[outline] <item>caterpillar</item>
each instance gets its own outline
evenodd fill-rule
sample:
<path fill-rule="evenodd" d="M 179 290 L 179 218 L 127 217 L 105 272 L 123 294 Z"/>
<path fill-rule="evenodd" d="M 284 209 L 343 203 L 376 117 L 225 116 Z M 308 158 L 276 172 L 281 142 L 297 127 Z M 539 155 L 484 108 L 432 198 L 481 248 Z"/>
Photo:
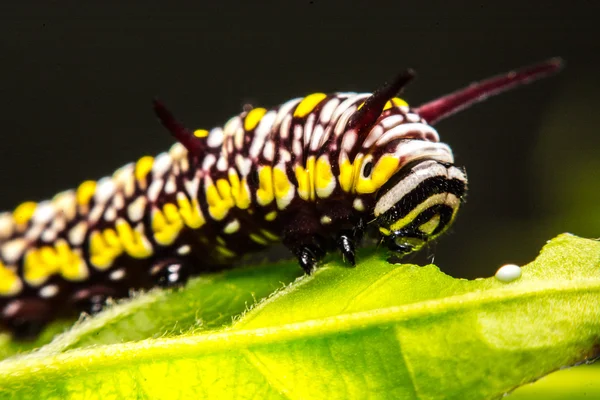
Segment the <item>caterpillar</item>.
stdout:
<path fill-rule="evenodd" d="M 244 255 L 264 249 L 279 241 L 288 248 L 308 274 L 314 269 L 326 253 L 339 248 L 347 265 L 355 265 L 355 249 L 365 235 L 377 237 L 394 253 L 402 255 L 415 251 L 444 232 L 453 221 L 468 188 L 465 170 L 455 166 L 451 147 L 441 142 L 432 124 L 487 97 L 560 70 L 561 60 L 552 59 L 542 63 L 488 79 L 414 108 L 397 96 L 415 74 L 409 69 L 372 93 L 317 93 L 288 101 L 272 109 L 252 108 L 230 119 L 222 128 L 188 130 L 158 99 L 153 102 L 156 116 L 177 141 L 169 150 L 155 157 L 145 156 L 118 169 L 112 176 L 83 182 L 76 189 L 64 191 L 47 201 L 22 203 L 11 212 L 0 213 L 0 327 L 18 339 L 35 338 L 48 321 L 81 311 L 97 313 L 108 298 L 126 297 L 132 288 L 169 287 L 183 285 L 190 276 L 226 268 Z"/>

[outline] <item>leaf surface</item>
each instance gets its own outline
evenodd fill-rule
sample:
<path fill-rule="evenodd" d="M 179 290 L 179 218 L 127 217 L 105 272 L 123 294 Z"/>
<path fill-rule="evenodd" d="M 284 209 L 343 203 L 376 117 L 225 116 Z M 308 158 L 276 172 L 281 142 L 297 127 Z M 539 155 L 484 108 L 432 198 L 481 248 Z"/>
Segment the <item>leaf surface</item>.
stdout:
<path fill-rule="evenodd" d="M 467 280 L 450 278 L 434 266 L 395 265 L 387 263 L 379 252 L 364 256 L 356 269 L 345 269 L 333 261 L 309 277 L 302 277 L 259 304 L 231 325 L 190 330 L 195 321 L 180 323 L 182 333 L 171 330 L 169 336 L 137 340 L 125 343 L 114 343 L 121 332 L 113 330 L 108 344 L 88 347 L 90 331 L 84 331 L 95 318 L 81 324 L 55 342 L 33 353 L 0 362 L 0 397 L 9 398 L 274 398 L 375 398 L 470 399 L 493 398 L 557 369 L 598 356 L 600 343 L 600 242 L 562 235 L 547 244 L 538 259 L 523 268 L 523 276 L 513 283 L 502 283 L 494 278 Z M 265 276 L 249 273 L 247 292 Z M 206 287 L 196 293 L 194 284 L 184 290 L 190 298 L 201 297 Z M 162 293 L 166 301 L 182 292 Z M 167 307 L 159 307 L 160 313 L 174 315 Z M 145 313 L 154 309 L 151 301 Z M 138 321 L 141 327 L 149 321 Z"/>

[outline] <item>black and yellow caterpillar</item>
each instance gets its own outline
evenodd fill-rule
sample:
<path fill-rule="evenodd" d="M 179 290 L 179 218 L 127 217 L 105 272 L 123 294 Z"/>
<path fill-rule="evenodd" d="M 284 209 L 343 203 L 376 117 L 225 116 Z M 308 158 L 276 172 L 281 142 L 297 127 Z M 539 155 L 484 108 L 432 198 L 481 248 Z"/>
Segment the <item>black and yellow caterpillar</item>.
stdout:
<path fill-rule="evenodd" d="M 451 147 L 439 141 L 438 134 L 431 124 L 488 96 L 559 70 L 561 60 L 553 59 L 538 65 L 495 77 L 412 109 L 397 95 L 414 74 L 409 70 L 371 94 L 341 93 L 317 93 L 288 101 L 272 109 L 254 108 L 230 119 L 222 128 L 186 130 L 158 100 L 153 104 L 158 118 L 178 141 L 170 150 L 155 157 L 146 156 L 117 170 L 112 176 L 82 183 L 77 189 L 65 191 L 47 201 L 22 203 L 14 211 L 0 214 L 0 325 L 20 339 L 35 336 L 46 323 L 66 313 L 99 311 L 107 298 L 126 297 L 130 288 L 181 285 L 192 275 L 224 268 L 244 254 L 261 250 L 280 240 L 298 259 L 301 267 L 309 273 L 327 252 L 338 247 L 349 264 L 355 265 L 355 247 L 367 230 L 376 232 L 392 251 L 403 254 L 413 251 L 443 233 L 452 222 L 464 196 L 467 183 L 465 172 L 455 166 Z"/>

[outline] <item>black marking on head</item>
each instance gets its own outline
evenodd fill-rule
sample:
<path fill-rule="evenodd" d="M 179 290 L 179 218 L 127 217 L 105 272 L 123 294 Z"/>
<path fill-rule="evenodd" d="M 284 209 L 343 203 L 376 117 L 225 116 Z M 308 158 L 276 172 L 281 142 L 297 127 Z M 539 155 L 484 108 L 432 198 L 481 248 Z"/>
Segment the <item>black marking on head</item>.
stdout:
<path fill-rule="evenodd" d="M 364 166 L 363 172 L 363 176 L 366 178 L 368 178 L 371 174 L 373 167 L 373 163 L 372 161 L 368 161 Z"/>
<path fill-rule="evenodd" d="M 453 194 L 460 199 L 465 194 L 466 186 L 464 182 L 457 179 L 450 179 L 440 176 L 436 176 L 423 180 L 417 187 L 407 194 L 397 203 L 379 217 L 378 218 L 383 224 L 388 223 L 392 223 L 405 216 L 431 196 L 442 193 L 449 193 Z M 426 220 L 421 223 L 428 222 Z"/>

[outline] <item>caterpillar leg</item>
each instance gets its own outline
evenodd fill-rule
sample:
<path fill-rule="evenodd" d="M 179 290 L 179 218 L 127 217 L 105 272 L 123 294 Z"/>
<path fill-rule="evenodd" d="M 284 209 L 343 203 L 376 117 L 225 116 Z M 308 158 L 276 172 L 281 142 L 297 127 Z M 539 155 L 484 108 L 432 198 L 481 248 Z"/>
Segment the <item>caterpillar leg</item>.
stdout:
<path fill-rule="evenodd" d="M 347 263 L 352 267 L 356 266 L 355 265 L 355 253 L 356 245 L 359 244 L 363 236 L 365 228 L 363 220 L 359 219 L 353 228 L 349 230 L 342 230 L 338 235 L 336 239 L 336 244 L 338 248 L 341 252 L 344 260 Z"/>
<path fill-rule="evenodd" d="M 350 234 L 342 234 L 338 236 L 337 243 L 338 247 L 341 251 L 344 259 L 346 263 L 350 264 L 353 268 L 355 265 L 355 244 L 354 240 Z"/>
<path fill-rule="evenodd" d="M 311 274 L 315 270 L 318 263 L 324 256 L 327 253 L 319 247 L 314 245 L 301 245 L 297 247 L 292 249 L 292 251 L 296 256 L 302 269 L 308 274 Z"/>
<path fill-rule="evenodd" d="M 93 315 L 99 313 L 106 305 L 107 300 L 110 298 L 124 297 L 126 294 L 126 290 L 122 290 L 122 293 L 117 293 L 117 291 L 107 286 L 101 285 L 96 285 L 89 288 L 85 288 L 77 291 L 72 297 L 72 301 L 76 308 L 76 309 L 89 315 Z"/>
<path fill-rule="evenodd" d="M 42 300 L 35 298 L 16 299 L 5 307 L 2 313 L 3 325 L 12 333 L 13 337 L 19 340 L 32 340 L 36 339 L 52 317 L 51 309 Z"/>
<path fill-rule="evenodd" d="M 178 258 L 169 258 L 157 261 L 151 269 L 151 273 L 157 285 L 163 288 L 167 288 L 180 287 L 185 285 L 189 279 L 191 272 L 189 261 Z"/>

